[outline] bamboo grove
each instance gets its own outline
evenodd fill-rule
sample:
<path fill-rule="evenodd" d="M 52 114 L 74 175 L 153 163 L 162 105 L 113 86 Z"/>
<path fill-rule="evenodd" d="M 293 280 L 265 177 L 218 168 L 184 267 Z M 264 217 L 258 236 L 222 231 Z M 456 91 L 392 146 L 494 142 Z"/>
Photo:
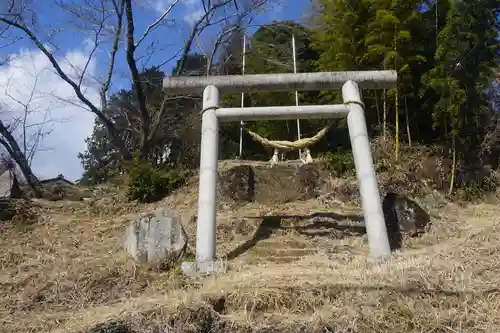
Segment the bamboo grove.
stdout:
<path fill-rule="evenodd" d="M 316 0 L 311 4 L 307 19 L 300 24 L 293 22 L 276 22 L 260 27 L 248 39 L 245 74 L 293 72 L 291 36 L 295 36 L 297 47 L 297 68 L 298 72 L 315 71 L 338 71 L 392 69 L 398 72 L 398 87 L 385 91 L 365 91 L 363 95 L 370 135 L 395 138 L 394 155 L 396 161 L 403 148 L 414 145 L 441 145 L 465 165 L 484 164 L 498 165 L 500 154 L 500 126 L 497 115 L 500 100 L 499 71 L 499 32 L 500 2 L 496 0 Z M 185 156 L 180 163 L 195 168 L 199 146 L 199 99 L 172 101 L 163 129 L 168 135 L 159 144 L 158 151 L 164 151 L 167 144 L 172 156 Z M 231 37 L 209 63 L 205 54 L 192 52 L 179 74 L 174 68 L 172 75 L 242 74 L 242 57 L 243 29 L 235 29 Z M 106 140 L 102 127 L 97 122 L 93 134 L 88 140 L 88 149 L 80 157 L 86 170 L 86 179 L 104 180 L 105 175 L 95 176 L 95 160 L 108 156 L 110 167 L 116 165 L 111 161 L 118 158 Z M 269 139 L 297 140 L 297 131 L 293 121 L 259 121 L 246 124 L 252 130 Z M 338 120 L 325 137 L 313 150 L 315 154 L 350 149 L 345 123 Z M 254 93 L 244 96 L 244 106 L 292 105 L 296 102 L 294 93 Z M 221 126 L 220 158 L 231 158 L 238 154 L 239 122 Z M 322 91 L 299 93 L 299 104 L 314 104 L 340 102 L 339 92 Z M 244 157 L 251 159 L 269 158 L 269 152 L 248 137 L 244 137 Z M 311 136 L 326 124 L 322 121 L 301 121 L 302 136 Z M 118 92 L 114 97 L 113 109 L 134 109 L 126 106 L 131 90 Z M 152 67 L 141 74 L 160 85 L 164 73 Z M 227 106 L 241 106 L 241 96 L 224 96 L 223 103 Z M 163 93 L 160 87 L 152 90 L 151 103 L 156 103 Z M 106 170 L 100 163 L 99 172 Z"/>

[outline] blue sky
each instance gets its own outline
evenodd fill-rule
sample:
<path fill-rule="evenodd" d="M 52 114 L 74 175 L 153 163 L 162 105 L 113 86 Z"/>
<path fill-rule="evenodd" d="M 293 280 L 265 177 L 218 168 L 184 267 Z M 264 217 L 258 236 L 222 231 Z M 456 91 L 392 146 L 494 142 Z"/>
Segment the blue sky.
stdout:
<path fill-rule="evenodd" d="M 42 178 L 64 174 L 68 179 L 76 180 L 81 176 L 82 170 L 77 154 L 85 149 L 84 139 L 91 134 L 94 117 L 90 112 L 84 110 L 69 86 L 54 74 L 54 70 L 46 58 L 28 39 L 25 38 L 7 47 L 0 47 L 0 60 L 5 56 L 10 56 L 10 62 L 0 67 L 0 117 L 6 123 L 22 116 L 25 110 L 29 111 L 28 123 L 31 129 L 37 129 L 36 125 L 44 120 L 51 120 L 45 127 L 49 133 L 45 136 L 41 146 L 33 161 L 33 170 Z M 82 31 L 78 26 L 81 22 L 71 15 L 55 5 L 56 0 L 45 0 L 39 2 L 36 12 L 36 25 L 35 34 L 49 47 L 64 69 L 75 78 L 86 65 L 94 43 L 91 30 Z M 140 61 L 138 65 L 142 68 L 157 65 L 176 54 L 183 44 L 189 32 L 192 22 L 200 8 L 200 0 L 181 0 L 167 17 L 169 21 L 144 40 L 137 54 L 141 54 L 151 42 L 156 42 L 156 51 L 149 57 Z M 82 88 L 89 99 L 99 106 L 98 90 L 107 70 L 110 40 L 102 40 L 99 46 L 87 66 L 87 75 L 82 83 Z M 300 23 L 310 7 L 310 0 L 280 0 L 280 4 L 272 6 L 256 16 L 251 25 L 256 25 L 270 23 L 274 20 L 293 20 Z M 173 0 L 135 0 L 134 5 L 136 40 Z M 129 73 L 122 46 L 117 57 L 116 69 L 113 78 L 111 92 L 130 87 Z M 197 48 L 207 51 L 213 43 L 218 27 L 205 32 L 196 42 Z M 169 75 L 176 59 L 161 67 Z M 78 7 L 84 0 L 63 0 Z M 6 40 L 0 39 L 0 46 L 5 45 Z M 57 33 L 49 36 L 49 31 L 57 31 Z"/>

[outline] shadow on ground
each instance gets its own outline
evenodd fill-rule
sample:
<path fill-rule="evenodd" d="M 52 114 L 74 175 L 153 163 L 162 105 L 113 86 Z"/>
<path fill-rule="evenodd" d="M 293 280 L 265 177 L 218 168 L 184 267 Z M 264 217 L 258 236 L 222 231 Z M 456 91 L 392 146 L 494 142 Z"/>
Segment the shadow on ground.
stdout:
<path fill-rule="evenodd" d="M 320 212 L 307 215 L 276 215 L 256 217 L 250 219 L 263 219 L 252 238 L 248 240 L 231 251 L 226 255 L 228 261 L 236 258 L 256 246 L 258 242 L 269 238 L 278 230 L 294 230 L 303 235 L 312 236 L 327 236 L 331 234 L 331 228 L 342 232 L 344 236 L 361 235 L 366 233 L 365 227 L 361 224 L 364 220 L 362 216 L 356 215 L 343 215 L 335 213 L 327 213 Z M 284 220 L 292 220 L 298 222 L 309 222 L 306 226 L 282 226 Z M 357 222 L 360 225 L 348 225 L 344 222 Z"/>

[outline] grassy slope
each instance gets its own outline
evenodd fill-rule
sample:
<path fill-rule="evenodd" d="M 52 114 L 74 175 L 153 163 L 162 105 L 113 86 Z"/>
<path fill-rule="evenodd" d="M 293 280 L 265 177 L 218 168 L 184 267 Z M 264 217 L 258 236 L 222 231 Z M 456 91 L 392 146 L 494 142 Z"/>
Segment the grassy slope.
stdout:
<path fill-rule="evenodd" d="M 172 206 L 185 217 L 185 226 L 192 240 L 195 233 L 194 210 L 196 206 L 196 184 L 154 205 L 127 204 L 114 194 L 91 205 L 87 203 L 39 202 L 39 208 L 43 221 L 26 232 L 7 227 L 0 235 L 0 326 L 3 332 L 83 332 L 99 323 L 124 322 L 138 332 L 152 332 L 151 326 L 172 327 L 172 332 L 197 332 L 209 324 L 213 331 L 257 330 L 267 326 L 281 327 L 282 331 L 297 331 L 297 325 L 306 325 L 309 331 L 326 332 L 325 327 L 340 332 L 383 332 L 498 332 L 500 325 L 500 296 L 498 291 L 500 271 L 500 226 L 498 219 L 500 208 L 493 205 L 448 206 L 432 213 L 436 216 L 433 231 L 422 238 L 409 241 L 407 250 L 395 256 L 390 264 L 375 265 L 366 261 L 366 237 L 353 228 L 342 230 L 334 227 L 332 218 L 314 221 L 300 217 L 319 211 L 334 212 L 344 216 L 358 213 L 357 208 L 348 206 L 325 207 L 315 200 L 272 207 L 250 204 L 237 208 L 221 205 L 218 218 L 218 254 L 229 255 L 232 269 L 224 276 L 197 281 L 187 281 L 176 272 L 159 272 L 138 267 L 121 252 L 121 239 L 124 228 L 135 214 L 163 205 Z M 296 218 L 280 218 L 292 214 Z M 336 216 L 335 220 L 346 220 L 341 216 Z"/>

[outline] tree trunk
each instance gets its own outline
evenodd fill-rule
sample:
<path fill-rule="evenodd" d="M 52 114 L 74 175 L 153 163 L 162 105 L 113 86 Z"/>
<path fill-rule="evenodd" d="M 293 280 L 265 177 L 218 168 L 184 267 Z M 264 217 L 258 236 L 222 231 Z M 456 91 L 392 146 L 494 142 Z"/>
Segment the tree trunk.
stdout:
<path fill-rule="evenodd" d="M 20 187 L 19 182 L 15 173 L 16 172 L 11 172 L 12 182 L 12 184 L 10 192 L 10 198 L 15 199 L 22 199 L 23 197 L 23 193 Z"/>
<path fill-rule="evenodd" d="M 386 89 L 384 89 L 383 92 L 383 122 L 382 135 L 385 140 L 386 137 L 387 117 L 387 108 L 386 93 Z"/>
<path fill-rule="evenodd" d="M 453 134 L 452 137 L 452 163 L 450 185 L 448 193 L 448 195 L 451 195 L 453 192 L 455 180 L 456 166 L 456 145 L 455 134 Z"/>
<path fill-rule="evenodd" d="M 33 190 L 37 198 L 41 198 L 43 194 L 40 186 L 40 182 L 38 178 L 33 173 L 25 155 L 19 146 L 17 142 L 6 126 L 0 120 L 0 142 L 5 148 L 14 160 L 21 170 L 28 184 Z"/>
<path fill-rule="evenodd" d="M 112 145 L 117 149 L 124 161 L 130 161 L 133 159 L 133 155 L 129 149 L 125 147 L 125 141 L 120 138 L 119 132 L 115 126 L 112 122 L 109 122 L 104 124 L 109 135 Z"/>
<path fill-rule="evenodd" d="M 396 163 L 399 159 L 399 102 L 398 104 L 399 98 L 398 89 L 396 85 L 395 92 L 395 157 Z"/>
<path fill-rule="evenodd" d="M 382 125 L 380 115 L 380 110 L 378 94 L 377 90 L 375 90 L 375 98 L 376 106 L 377 116 L 377 120 L 379 131 L 383 130 L 382 129 Z"/>
<path fill-rule="evenodd" d="M 405 95 L 405 106 L 406 122 L 406 126 L 408 138 L 408 143 L 410 148 L 412 146 L 411 137 L 410 129 L 409 116 L 408 111 L 407 98 Z"/>

